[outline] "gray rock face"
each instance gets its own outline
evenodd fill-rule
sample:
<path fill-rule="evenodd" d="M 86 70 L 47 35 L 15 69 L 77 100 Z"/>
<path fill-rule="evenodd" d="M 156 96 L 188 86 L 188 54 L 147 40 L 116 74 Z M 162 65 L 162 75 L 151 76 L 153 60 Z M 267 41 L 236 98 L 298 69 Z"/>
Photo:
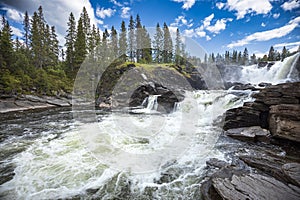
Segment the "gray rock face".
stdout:
<path fill-rule="evenodd" d="M 264 199 L 281 200 L 285 199 L 294 200 L 298 200 L 300 197 L 300 190 L 290 187 L 275 179 L 274 178 L 257 174 L 248 174 L 239 176 L 234 174 L 231 178 L 213 178 L 212 180 L 213 186 L 218 193 L 221 197 L 223 199 Z"/>
<path fill-rule="evenodd" d="M 300 185 L 300 164 L 298 163 L 287 163 L 282 166 L 282 170 L 285 175 L 288 179 L 288 180 L 299 187 Z"/>
<path fill-rule="evenodd" d="M 225 130 L 237 128 L 255 126 L 259 126 L 263 128 L 268 128 L 274 138 L 278 138 L 287 139 L 294 142 L 300 142 L 300 82 L 293 83 L 287 83 L 269 86 L 265 88 L 260 90 L 261 91 L 252 95 L 256 100 L 251 103 L 245 103 L 243 107 L 231 109 L 226 112 L 225 122 L 223 128 Z"/>
<path fill-rule="evenodd" d="M 270 134 L 268 130 L 264 129 L 263 129 L 259 126 L 254 126 L 252 127 L 247 127 L 231 129 L 225 131 L 225 134 L 230 137 L 241 140 L 241 141 L 252 142 L 260 141 L 261 142 L 268 142 Z"/>
<path fill-rule="evenodd" d="M 270 107 L 270 116 L 269 118 L 270 130 L 273 136 L 298 142 L 300 142 L 300 104 L 281 104 L 279 105 L 275 105 Z"/>

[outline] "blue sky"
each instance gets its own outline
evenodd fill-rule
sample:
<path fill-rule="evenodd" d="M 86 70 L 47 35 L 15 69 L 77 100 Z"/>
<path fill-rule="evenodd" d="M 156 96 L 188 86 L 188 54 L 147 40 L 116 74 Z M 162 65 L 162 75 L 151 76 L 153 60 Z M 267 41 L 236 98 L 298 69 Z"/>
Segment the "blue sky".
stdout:
<path fill-rule="evenodd" d="M 123 19 L 128 26 L 128 20 L 129 16 L 139 14 L 143 24 L 147 27 L 155 27 L 158 22 L 162 25 L 165 21 L 173 33 L 178 27 L 182 34 L 186 36 L 191 37 L 195 40 L 208 52 L 223 53 L 227 50 L 242 50 L 247 47 L 250 53 L 255 53 L 258 55 L 268 52 L 271 45 L 280 51 L 284 45 L 289 49 L 294 50 L 300 45 L 300 1 L 294 0 L 283 1 L 279 0 L 216 0 L 209 1 L 207 0 L 128 0 L 124 1 L 118 0 L 29 0 L 0 0 L 1 13 L 6 15 L 12 26 L 15 35 L 21 35 L 22 29 L 21 23 L 23 14 L 26 10 L 31 14 L 36 11 L 39 5 L 43 6 L 46 21 L 51 25 L 55 25 L 58 33 L 60 42 L 63 44 L 67 21 L 70 12 L 73 12 L 77 21 L 83 6 L 87 8 L 92 23 L 96 24 L 102 31 L 106 28 L 110 29 L 113 24 L 119 31 L 121 22 Z"/>

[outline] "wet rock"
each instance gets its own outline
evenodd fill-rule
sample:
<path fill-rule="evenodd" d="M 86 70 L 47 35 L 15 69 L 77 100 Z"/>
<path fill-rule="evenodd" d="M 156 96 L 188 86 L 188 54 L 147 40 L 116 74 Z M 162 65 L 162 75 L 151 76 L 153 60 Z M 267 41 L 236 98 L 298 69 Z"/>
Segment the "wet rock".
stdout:
<path fill-rule="evenodd" d="M 209 159 L 206 163 L 206 165 L 218 168 L 221 168 L 226 166 L 229 165 L 228 163 L 222 160 L 220 160 L 216 158 L 213 158 Z"/>
<path fill-rule="evenodd" d="M 238 108 L 234 108 L 226 111 L 225 122 L 223 128 L 224 130 L 228 130 L 228 129 L 245 127 L 254 126 L 259 126 L 261 125 L 260 114 L 261 112 L 248 107 L 240 107 Z"/>
<path fill-rule="evenodd" d="M 254 86 L 250 84 L 246 84 L 238 82 L 226 82 L 224 83 L 225 89 L 229 89 L 231 88 L 233 90 L 257 90 Z"/>
<path fill-rule="evenodd" d="M 283 165 L 282 168 L 283 173 L 284 173 L 288 180 L 289 181 L 293 184 L 298 186 L 299 188 L 300 186 L 300 164 L 298 163 L 287 163 Z"/>
<path fill-rule="evenodd" d="M 263 83 L 259 83 L 258 86 L 261 87 L 265 87 L 273 85 L 270 83 L 261 82 Z"/>
<path fill-rule="evenodd" d="M 270 119 L 269 117 L 270 130 L 273 136 L 286 139 L 297 142 L 300 142 L 300 104 L 281 104 L 279 105 L 275 105 L 270 107 Z"/>
<path fill-rule="evenodd" d="M 294 189 L 275 179 L 271 177 L 266 176 L 257 174 L 253 174 L 237 175 L 234 174 L 231 178 L 223 178 L 219 177 L 217 178 L 213 178 L 212 182 L 213 186 L 222 199 L 264 199 L 283 200 L 281 199 L 298 200 L 300 197 L 300 191 L 299 189 L 295 191 Z"/>
<path fill-rule="evenodd" d="M 264 61 L 262 61 L 257 64 L 258 66 L 258 68 L 262 68 L 268 65 L 268 62 Z"/>
<path fill-rule="evenodd" d="M 264 129 L 263 129 L 259 126 L 253 126 L 251 127 L 246 127 L 231 129 L 228 130 L 224 133 L 228 136 L 242 141 L 249 142 L 258 142 L 256 141 L 264 142 L 268 142 L 270 134 L 268 130 Z"/>

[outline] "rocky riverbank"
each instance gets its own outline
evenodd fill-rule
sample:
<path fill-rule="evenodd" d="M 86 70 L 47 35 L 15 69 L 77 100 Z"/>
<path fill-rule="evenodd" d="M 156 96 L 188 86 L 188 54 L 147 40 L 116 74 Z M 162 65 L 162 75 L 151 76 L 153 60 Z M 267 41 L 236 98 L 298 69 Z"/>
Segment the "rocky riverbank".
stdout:
<path fill-rule="evenodd" d="M 230 162 L 221 161 L 216 159 L 212 159 L 207 162 L 208 173 L 206 178 L 201 187 L 201 192 L 204 199 L 296 199 L 300 199 L 300 150 L 299 146 L 300 140 L 300 82 L 294 83 L 286 83 L 267 87 L 254 94 L 255 101 L 251 103 L 245 103 L 243 107 L 235 108 L 227 111 L 225 119 L 223 139 L 226 141 L 221 148 L 226 153 L 229 158 Z M 235 142 L 235 139 L 242 141 L 242 142 Z M 234 139 L 227 138 L 230 137 Z"/>
<path fill-rule="evenodd" d="M 68 107 L 72 105 L 72 98 L 70 97 L 56 97 L 44 96 L 24 95 L 20 95 L 22 96 L 8 97 L 1 97 L 0 100 L 0 114 L 12 112 L 41 109 L 51 108 L 58 107 Z"/>

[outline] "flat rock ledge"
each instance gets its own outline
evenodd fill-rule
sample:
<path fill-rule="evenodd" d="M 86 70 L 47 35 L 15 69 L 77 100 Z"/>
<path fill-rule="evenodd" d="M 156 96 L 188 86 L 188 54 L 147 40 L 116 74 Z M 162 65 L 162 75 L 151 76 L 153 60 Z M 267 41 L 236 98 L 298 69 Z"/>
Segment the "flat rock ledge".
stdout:
<path fill-rule="evenodd" d="M 42 109 L 58 107 L 68 107 L 72 105 L 72 99 L 61 97 L 54 97 L 44 96 L 40 97 L 32 95 L 23 95 L 19 97 L 1 98 L 0 99 L 0 114 L 12 112 L 24 111 L 29 110 Z"/>

